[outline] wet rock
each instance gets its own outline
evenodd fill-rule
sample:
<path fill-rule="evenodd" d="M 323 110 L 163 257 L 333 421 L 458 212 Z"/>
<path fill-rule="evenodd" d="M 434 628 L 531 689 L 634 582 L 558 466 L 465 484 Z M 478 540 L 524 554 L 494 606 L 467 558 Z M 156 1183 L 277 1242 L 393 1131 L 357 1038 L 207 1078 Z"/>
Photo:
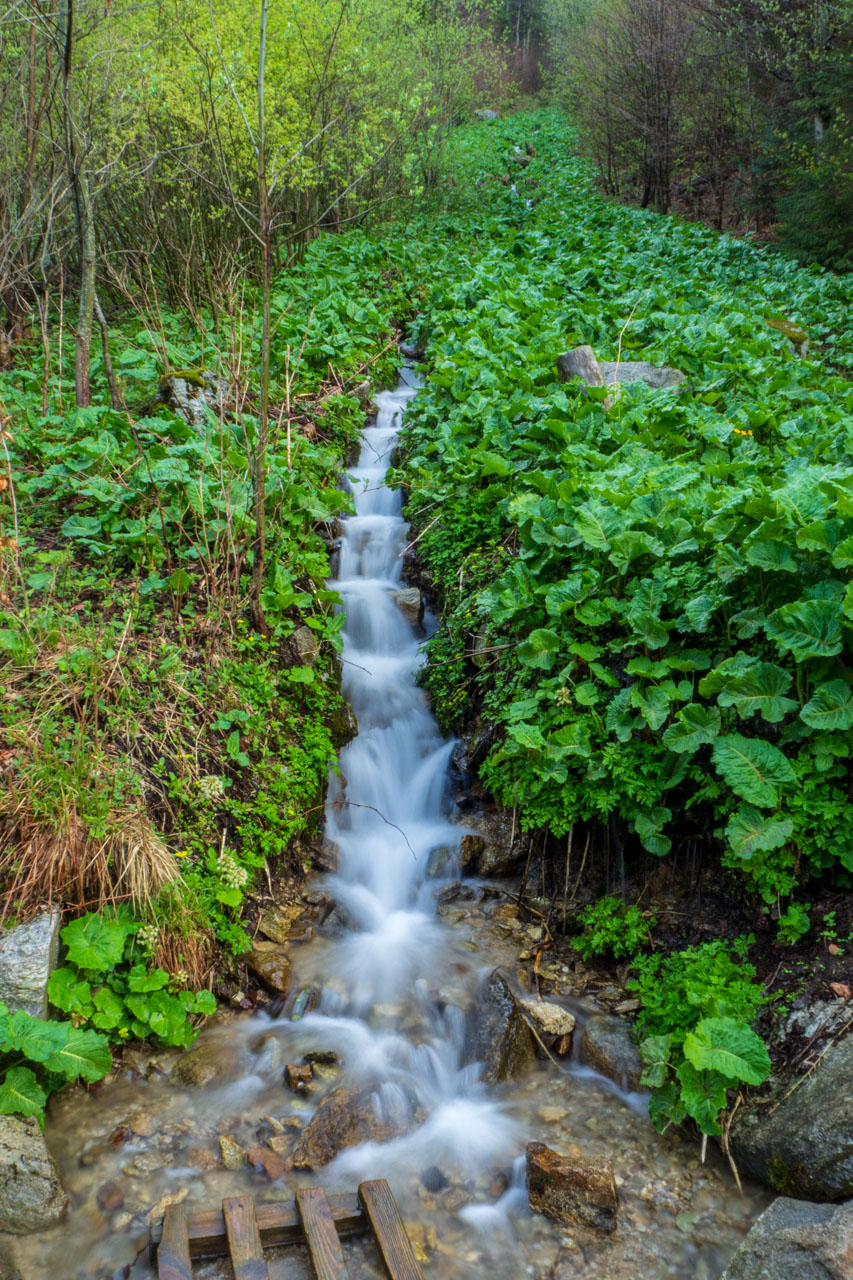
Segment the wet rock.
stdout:
<path fill-rule="evenodd" d="M 324 1100 L 302 1132 L 292 1158 L 294 1167 L 316 1169 L 325 1166 L 341 1151 L 368 1141 L 383 1143 L 405 1135 L 423 1121 L 424 1113 L 414 1097 L 404 1092 L 397 1093 L 393 1105 L 383 1104 L 378 1093 L 371 1089 L 339 1088 Z"/>
<path fill-rule="evenodd" d="M 238 1060 L 235 1051 L 227 1051 L 220 1036 L 206 1036 L 201 1038 L 186 1052 L 179 1057 L 172 1071 L 172 1078 L 180 1084 L 195 1088 L 202 1088 L 216 1081 L 223 1080 L 234 1074 L 238 1068 Z"/>
<path fill-rule="evenodd" d="M 41 1129 L 36 1119 L 0 1114 L 0 1230 L 18 1235 L 44 1229 L 63 1216 L 68 1203 L 55 1163 L 47 1148 Z"/>
<path fill-rule="evenodd" d="M 314 631 L 306 626 L 301 626 L 295 629 L 290 639 L 293 648 L 301 665 L 313 666 L 319 656 L 320 648 L 320 643 Z"/>
<path fill-rule="evenodd" d="M 492 971 L 478 990 L 473 1011 L 469 1014 L 463 1051 L 463 1063 L 479 1062 L 483 1064 L 482 1078 L 490 1084 L 522 1076 L 535 1062 L 535 1042 L 518 1002 L 504 975 L 497 969 Z"/>
<path fill-rule="evenodd" d="M 336 873 L 339 865 L 340 853 L 338 845 L 332 840 L 322 837 L 312 842 L 307 850 L 312 864 L 315 869 L 332 874 Z"/>
<path fill-rule="evenodd" d="M 370 380 L 365 380 L 354 388 L 350 394 L 357 400 L 359 404 L 365 411 L 369 408 L 372 398 L 372 392 Z"/>
<path fill-rule="evenodd" d="M 0 1000 L 12 1012 L 22 1010 L 36 1017 L 44 1018 L 48 1016 L 47 986 L 50 975 L 56 963 L 61 915 L 56 912 L 41 915 L 28 922 L 9 929 L 0 928 Z"/>
<path fill-rule="evenodd" d="M 560 1056 L 570 1052 L 576 1020 L 571 1012 L 559 1005 L 553 1003 L 531 1000 L 520 1000 L 520 1007 L 546 1046 L 554 1049 Z"/>
<path fill-rule="evenodd" d="M 422 1173 L 420 1180 L 425 1189 L 431 1193 L 434 1194 L 444 1189 L 450 1185 L 449 1180 L 437 1166 L 431 1166 Z"/>
<path fill-rule="evenodd" d="M 281 947 L 271 944 L 256 944 L 245 960 L 247 968 L 271 991 L 286 996 L 290 990 L 292 976 L 290 960 L 286 952 Z"/>
<path fill-rule="evenodd" d="M 469 834 L 462 837 L 460 844 L 460 862 L 464 871 L 477 871 L 479 864 L 479 860 L 486 847 L 486 842 L 482 836 Z"/>
<path fill-rule="evenodd" d="M 293 994 L 287 1003 L 286 1016 L 291 1021 L 298 1021 L 307 1014 L 319 1008 L 321 993 L 318 987 L 312 985 L 301 988 Z M 310 1055 L 306 1055 L 306 1061 L 312 1060 Z"/>
<path fill-rule="evenodd" d="M 267 938 L 278 944 L 286 942 L 295 922 L 303 913 L 302 905 L 294 904 L 283 906 L 274 904 L 263 910 L 259 917 L 258 924 L 258 929 Z"/>
<path fill-rule="evenodd" d="M 642 1064 L 633 1038 L 631 1025 L 617 1018 L 604 1015 L 598 1015 L 590 1018 L 584 1027 L 581 1042 L 581 1056 L 585 1064 L 612 1080 L 625 1090 L 639 1089 Z"/>
<path fill-rule="evenodd" d="M 618 1201 L 611 1161 L 604 1159 L 590 1159 L 578 1154 L 562 1155 L 540 1142 L 530 1142 L 526 1150 L 528 1192 L 530 1208 L 561 1224 L 588 1227 L 604 1231 L 613 1231 L 616 1225 Z"/>
<path fill-rule="evenodd" d="M 400 343 L 398 348 L 401 354 L 405 359 L 417 362 L 423 362 L 425 359 L 425 353 L 421 348 L 405 343 Z"/>
<path fill-rule="evenodd" d="M 218 1142 L 222 1163 L 226 1169 L 233 1170 L 239 1169 L 246 1163 L 247 1155 L 245 1150 L 233 1139 L 227 1135 L 219 1135 Z"/>
<path fill-rule="evenodd" d="M 120 1185 L 113 1180 L 102 1185 L 97 1192 L 96 1199 L 98 1206 L 105 1212 L 112 1212 L 121 1208 L 124 1202 L 124 1193 Z"/>
<path fill-rule="evenodd" d="M 411 625 L 418 626 L 422 621 L 424 610 L 424 604 L 420 590 L 416 587 L 410 587 L 397 590 L 394 594 L 395 602 Z"/>
<path fill-rule="evenodd" d="M 163 1218 L 166 1209 L 170 1206 L 182 1203 L 189 1193 L 189 1187 L 185 1186 L 179 1189 L 168 1192 L 154 1205 L 145 1217 L 145 1224 L 150 1227 Z"/>
<path fill-rule="evenodd" d="M 853 1072 L 853 1036 L 849 1035 L 826 1050 L 816 1067 L 789 1093 L 793 1082 L 789 1077 L 776 1078 L 771 1090 L 779 1102 L 774 1108 L 765 1104 L 736 1114 L 730 1137 L 732 1153 L 742 1176 L 754 1177 L 782 1194 L 816 1201 L 830 1201 L 853 1197 L 853 1093 L 849 1087 Z"/>
<path fill-rule="evenodd" d="M 146 1138 L 151 1137 L 157 1132 L 157 1125 L 150 1114 L 143 1112 L 135 1115 L 130 1119 L 129 1124 L 130 1129 L 133 1135 Z"/>
<path fill-rule="evenodd" d="M 756 1221 L 732 1258 L 720 1280 L 848 1280 L 853 1274 L 853 1201 L 836 1207 L 779 1196 Z"/>
<path fill-rule="evenodd" d="M 201 1172 L 208 1172 L 218 1167 L 219 1163 L 215 1154 L 207 1148 L 191 1147 L 186 1149 L 185 1160 L 187 1165 Z"/>
<path fill-rule="evenodd" d="M 314 1072 L 312 1063 L 307 1062 L 296 1064 L 288 1064 L 285 1068 L 285 1085 L 294 1092 L 307 1092 L 313 1077 Z"/>
<path fill-rule="evenodd" d="M 278 1156 L 284 1159 L 289 1157 L 293 1149 L 295 1142 L 295 1137 L 293 1133 L 276 1134 L 270 1137 L 266 1145 Z"/>
<path fill-rule="evenodd" d="M 592 347 L 588 345 L 582 345 L 562 354 L 557 361 L 557 369 L 558 377 L 561 382 L 568 382 L 576 378 L 580 379 L 586 386 L 601 386 L 604 382 L 601 370 Z"/>
<path fill-rule="evenodd" d="M 436 846 L 430 853 L 427 862 L 425 874 L 429 878 L 441 879 L 453 874 L 456 865 L 458 850 L 450 845 Z"/>
<path fill-rule="evenodd" d="M 327 721 L 334 747 L 339 750 L 358 735 L 358 721 L 350 704 L 345 701 L 329 715 Z"/>
<path fill-rule="evenodd" d="M 483 841 L 483 845 L 476 857 L 476 872 L 482 876 L 502 876 L 512 872 L 524 850 L 517 827 L 513 822 L 511 810 L 495 807 L 466 815 L 465 825 L 474 828 L 477 836 Z M 463 863 L 467 869 L 474 870 L 474 866 Z"/>
<path fill-rule="evenodd" d="M 249 1162 L 255 1170 L 264 1172 L 270 1179 L 274 1181 L 283 1176 L 285 1171 L 285 1165 L 281 1156 L 267 1146 L 257 1145 L 250 1148 L 246 1154 Z"/>

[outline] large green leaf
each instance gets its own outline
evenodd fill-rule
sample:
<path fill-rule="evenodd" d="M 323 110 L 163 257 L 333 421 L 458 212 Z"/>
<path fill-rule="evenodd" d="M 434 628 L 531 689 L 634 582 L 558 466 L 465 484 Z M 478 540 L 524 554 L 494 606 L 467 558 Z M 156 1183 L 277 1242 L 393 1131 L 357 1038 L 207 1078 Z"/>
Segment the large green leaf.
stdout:
<path fill-rule="evenodd" d="M 742 719 L 759 712 L 765 720 L 775 723 L 782 720 L 784 716 L 797 708 L 796 700 L 784 696 L 791 685 L 793 678 L 784 670 L 775 664 L 758 662 L 743 675 L 732 676 L 718 696 L 719 705 L 723 707 L 733 706 Z"/>
<path fill-rule="evenodd" d="M 729 786 L 743 799 L 760 808 L 775 808 L 778 803 L 778 787 L 797 780 L 788 759 L 777 747 L 761 739 L 747 738 L 739 734 L 732 734 L 718 738 L 713 747 L 714 764 Z"/>
<path fill-rule="evenodd" d="M 757 852 L 772 850 L 782 846 L 791 836 L 793 829 L 793 822 L 779 814 L 765 816 L 757 809 L 749 805 L 742 805 L 732 817 L 726 829 L 726 835 L 732 851 L 738 858 L 749 859 Z"/>
<path fill-rule="evenodd" d="M 624 520 L 620 512 L 598 501 L 591 501 L 579 506 L 573 526 L 588 547 L 598 550 L 608 550 L 612 536 L 624 527 Z"/>
<path fill-rule="evenodd" d="M 45 1063 L 67 1042 L 72 1023 L 37 1018 L 19 1009 L 11 1018 L 6 1033 L 6 1045 L 8 1049 L 18 1051 L 34 1062 Z"/>
<path fill-rule="evenodd" d="M 19 1066 L 7 1071 L 0 1085 L 0 1114 L 19 1114 L 26 1117 L 36 1116 L 42 1119 L 47 1096 L 38 1083 L 33 1071 L 26 1067 Z"/>
<path fill-rule="evenodd" d="M 841 612 L 838 605 L 828 600 L 804 600 L 782 606 L 769 616 L 765 624 L 765 632 L 781 648 L 792 653 L 799 662 L 814 658 L 833 656 L 841 650 Z"/>
<path fill-rule="evenodd" d="M 683 1046 L 684 1055 L 698 1071 L 713 1070 L 731 1080 L 753 1085 L 761 1084 L 770 1075 L 771 1065 L 769 1055 L 765 1044 L 752 1028 L 732 1018 L 705 1018 L 685 1038 Z"/>
<path fill-rule="evenodd" d="M 670 851 L 672 842 L 670 838 L 662 834 L 662 829 L 672 816 L 671 812 L 667 807 L 660 806 L 645 813 L 638 814 L 635 819 L 635 828 L 644 848 L 656 856 L 662 857 L 667 855 Z"/>
<path fill-rule="evenodd" d="M 719 1113 L 727 1106 L 727 1090 L 734 1083 L 714 1071 L 698 1071 L 689 1060 L 681 1063 L 677 1072 L 681 1087 L 681 1100 L 688 1115 L 695 1120 L 701 1132 L 708 1135 L 719 1136 L 722 1132 L 718 1119 Z"/>
<path fill-rule="evenodd" d="M 669 1072 L 669 1065 L 673 1036 L 669 1034 L 646 1037 L 639 1044 L 638 1051 L 643 1067 L 641 1082 L 645 1086 L 651 1088 L 658 1088 L 666 1083 Z"/>
<path fill-rule="evenodd" d="M 532 631 L 526 639 L 518 646 L 518 655 L 521 662 L 526 666 L 548 670 L 552 668 L 554 661 L 554 656 L 560 649 L 562 642 L 560 636 L 551 629 L 542 628 Z"/>
<path fill-rule="evenodd" d="M 766 570 L 793 573 L 798 572 L 798 565 L 796 560 L 787 545 L 776 541 L 760 541 L 752 544 L 746 551 L 746 560 L 752 565 Z"/>
<path fill-rule="evenodd" d="M 669 750 L 679 753 L 693 753 L 702 745 L 712 742 L 718 736 L 721 725 L 720 712 L 715 708 L 706 708 L 698 704 L 691 703 L 678 712 L 675 720 L 663 734 L 662 741 Z"/>
<path fill-rule="evenodd" d="M 92 1030 L 84 1030 L 72 1027 L 69 1032 L 66 1044 L 54 1052 L 47 1060 L 45 1066 L 51 1071 L 63 1074 L 69 1081 L 82 1077 L 87 1083 L 92 1083 L 104 1077 L 112 1068 L 112 1058 L 108 1039 Z"/>
<path fill-rule="evenodd" d="M 853 692 L 849 684 L 843 680 L 834 680 L 818 686 L 809 702 L 803 707 L 800 713 L 802 720 L 812 728 L 827 731 L 841 731 L 853 727 Z"/>
<path fill-rule="evenodd" d="M 78 968 L 99 971 L 109 971 L 121 961 L 127 936 L 135 926 L 97 913 L 93 913 L 73 921 L 62 930 L 61 936 L 68 949 L 68 959 Z"/>

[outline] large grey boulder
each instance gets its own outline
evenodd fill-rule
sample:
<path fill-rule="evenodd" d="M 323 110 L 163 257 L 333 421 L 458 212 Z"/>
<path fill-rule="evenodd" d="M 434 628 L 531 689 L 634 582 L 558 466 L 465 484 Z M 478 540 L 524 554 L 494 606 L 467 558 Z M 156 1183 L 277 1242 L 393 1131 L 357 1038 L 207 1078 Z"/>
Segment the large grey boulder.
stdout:
<path fill-rule="evenodd" d="M 586 344 L 561 355 L 557 361 L 557 371 L 560 381 L 565 382 L 578 378 L 587 386 L 620 385 L 640 381 L 655 389 L 673 389 L 686 381 L 686 373 L 669 366 L 659 367 L 644 361 L 628 361 L 612 362 L 598 361 L 592 348 Z"/>
<path fill-rule="evenodd" d="M 66 1210 L 68 1202 L 55 1163 L 48 1150 L 40 1127 L 36 1119 L 2 1115 L 0 1119 L 0 1230 L 14 1234 L 25 1234 L 45 1228 L 60 1218 Z"/>
<path fill-rule="evenodd" d="M 817 1201 L 833 1201 L 853 1197 L 853 1036 L 848 1036 L 830 1047 L 810 1074 L 791 1092 L 791 1080 L 784 1077 L 775 1083 L 773 1092 L 778 1105 L 767 1102 L 736 1114 L 730 1137 L 732 1153 L 741 1174 L 763 1182 L 782 1194 Z"/>
<path fill-rule="evenodd" d="M 720 1280 L 849 1280 L 853 1273 L 853 1202 L 837 1207 L 780 1197 L 759 1217 L 731 1260 Z"/>
<path fill-rule="evenodd" d="M 206 426 L 208 411 L 220 419 L 233 408 L 233 398 L 227 384 L 211 370 L 188 370 L 175 371 L 161 379 L 154 405 L 165 405 L 184 419 L 191 426 L 199 431 Z"/>
<path fill-rule="evenodd" d="M 30 921 L 7 930 L 0 929 L 0 1000 L 12 1011 L 21 1009 L 37 1017 L 46 1018 L 48 1013 L 47 986 L 50 975 L 56 964 L 61 916 L 58 912 L 43 914 Z"/>

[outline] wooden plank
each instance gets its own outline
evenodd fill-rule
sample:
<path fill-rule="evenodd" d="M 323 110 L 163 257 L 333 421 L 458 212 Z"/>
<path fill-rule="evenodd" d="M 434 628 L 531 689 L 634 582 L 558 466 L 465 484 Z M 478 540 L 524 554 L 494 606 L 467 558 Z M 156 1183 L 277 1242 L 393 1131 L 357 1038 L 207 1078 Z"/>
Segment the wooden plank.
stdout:
<path fill-rule="evenodd" d="M 185 1211 L 182 1204 L 169 1205 L 165 1211 L 162 1230 L 162 1239 L 158 1253 L 158 1280 L 192 1280 L 192 1275 L 187 1226 Z"/>
<path fill-rule="evenodd" d="M 317 1280 L 345 1280 L 348 1273 L 331 1210 L 324 1190 L 319 1187 L 300 1189 L 296 1194 L 296 1206 L 300 1216 L 313 1267 Z"/>
<path fill-rule="evenodd" d="M 264 1247 L 300 1242 L 304 1239 L 301 1221 L 293 1198 L 288 1200 L 256 1205 L 256 1219 Z M 228 1249 L 224 1217 L 221 1209 L 190 1212 L 186 1218 L 189 1241 L 190 1257 L 194 1258 L 227 1255 Z M 329 1196 L 328 1201 L 338 1235 L 343 1236 L 366 1230 L 367 1221 L 356 1194 Z M 155 1262 L 162 1237 L 162 1223 L 156 1223 L 151 1227 L 149 1247 L 151 1262 Z"/>
<path fill-rule="evenodd" d="M 267 1267 L 264 1260 L 260 1234 L 256 1219 L 254 1202 L 251 1196 L 245 1195 L 223 1200 L 223 1213 L 235 1280 L 269 1280 Z"/>
<path fill-rule="evenodd" d="M 396 1203 L 386 1180 L 380 1179 L 360 1183 L 358 1193 L 390 1280 L 424 1280 L 423 1274 L 415 1256 Z"/>

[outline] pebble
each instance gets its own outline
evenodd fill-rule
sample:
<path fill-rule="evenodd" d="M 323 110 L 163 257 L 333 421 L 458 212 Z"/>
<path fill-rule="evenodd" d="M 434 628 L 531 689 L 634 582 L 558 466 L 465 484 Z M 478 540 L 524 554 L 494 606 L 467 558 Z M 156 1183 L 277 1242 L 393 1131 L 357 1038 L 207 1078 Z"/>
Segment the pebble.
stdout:
<path fill-rule="evenodd" d="M 226 1169 L 235 1170 L 243 1166 L 247 1159 L 245 1150 L 235 1141 L 227 1135 L 221 1135 L 218 1140 L 222 1162 Z"/>

